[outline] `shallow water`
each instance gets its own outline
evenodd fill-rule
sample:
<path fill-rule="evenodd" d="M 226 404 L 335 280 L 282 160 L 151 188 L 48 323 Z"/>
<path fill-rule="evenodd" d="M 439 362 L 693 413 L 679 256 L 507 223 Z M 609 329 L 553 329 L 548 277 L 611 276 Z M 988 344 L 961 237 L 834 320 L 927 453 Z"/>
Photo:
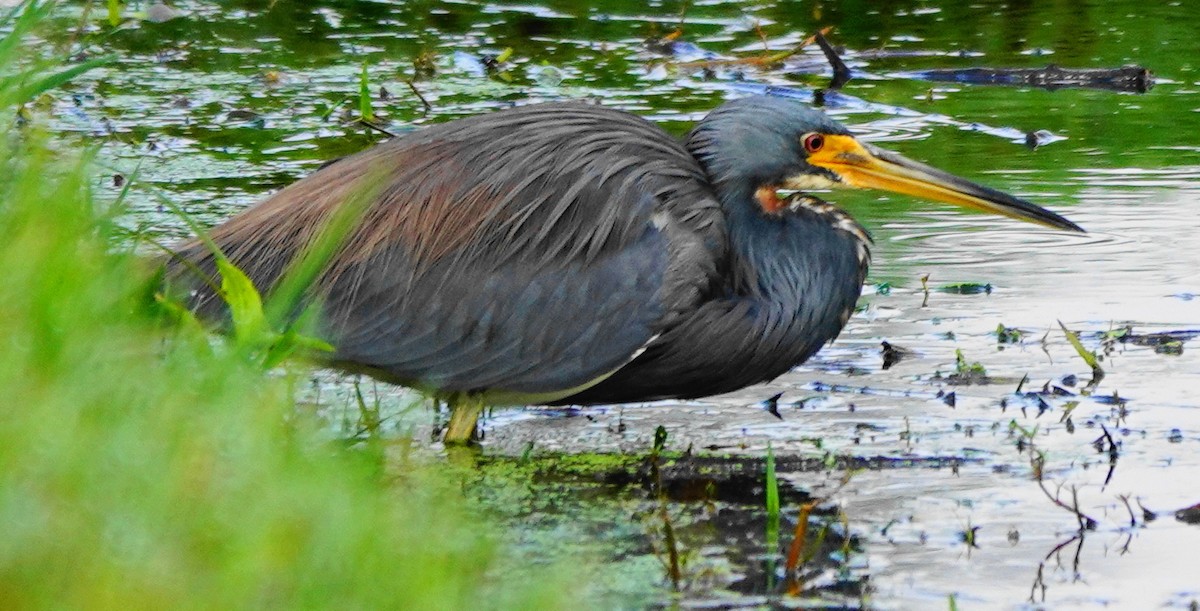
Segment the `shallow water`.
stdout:
<path fill-rule="evenodd" d="M 862 305 L 839 339 L 807 364 L 771 383 L 703 401 L 565 410 L 498 410 L 485 424 L 487 462 L 476 494 L 516 528 L 515 542 L 530 558 L 571 561 L 581 553 L 601 565 L 580 579 L 610 604 L 946 607 L 952 595 L 961 608 L 1187 607 L 1200 598 L 1200 581 L 1190 560 L 1200 543 L 1200 527 L 1174 519 L 1174 510 L 1200 502 L 1200 365 L 1190 333 L 1166 348 L 1151 340 L 1102 342 L 1105 333 L 1130 326 L 1135 334 L 1200 331 L 1200 254 L 1196 208 L 1200 201 L 1200 12 L 1185 2 L 694 2 L 684 12 L 682 46 L 672 58 L 647 49 L 643 40 L 673 31 L 682 18 L 679 2 L 455 2 L 180 2 L 183 17 L 166 23 L 129 22 L 117 33 L 91 23 L 84 52 L 117 52 L 120 64 L 84 79 L 52 105 L 55 129 L 99 147 L 100 189 L 117 196 L 109 173 L 135 176 L 130 213 L 121 221 L 166 241 L 187 234 L 180 221 L 162 210 L 155 192 L 180 203 L 203 223 L 214 224 L 334 157 L 361 149 L 381 137 L 353 124 L 360 69 L 366 64 L 378 111 L 396 132 L 522 102 L 587 97 L 645 115 L 678 134 L 722 100 L 772 85 L 805 95 L 828 82 L 827 62 L 812 48 L 775 69 L 679 70 L 679 61 L 785 49 L 824 25 L 857 75 L 827 107 L 866 139 L 1052 207 L 1090 231 L 1077 237 L 873 192 L 831 194 L 875 234 L 874 263 Z M 785 495 L 783 547 L 768 551 L 759 495 L 669 501 L 693 570 L 682 594 L 671 594 L 658 561 L 655 488 L 642 480 L 615 481 L 611 464 L 559 474 L 560 453 L 647 453 L 658 425 L 669 432 L 668 450 L 717 456 L 730 467 L 756 469 L 769 440 L 794 494 Z M 1150 67 L 1159 83 L 1146 95 L 1079 89 L 1046 90 L 927 82 L 899 76 L 916 70 L 978 66 L 1037 67 L 1051 62 L 1076 68 Z M 785 596 L 779 568 L 801 500 L 829 496 L 814 524 L 850 529 L 815 558 L 801 598 Z M 1032 470 L 1028 442 L 1045 452 L 1044 483 L 1051 493 L 1077 488 L 1079 508 L 1099 522 L 1078 541 L 1076 517 L 1047 499 Z M 319 374 L 309 396 L 337 428 L 353 387 L 338 376 Z M 1057 320 L 1081 334 L 1084 345 L 1104 354 L 1105 378 L 1083 395 L 1092 373 L 1066 342 Z M 985 366 L 992 384 L 952 385 L 956 351 Z M 394 418 L 395 429 L 428 435 L 429 410 L 415 409 Z M 427 113 L 405 83 L 422 53 L 436 70 L 414 85 L 432 106 Z M 912 354 L 884 371 L 880 341 L 907 349 Z M 1094 445 L 1103 426 L 1120 445 L 1115 463 Z M 375 387 L 393 413 L 411 401 L 401 390 Z M 953 294 L 936 289 L 963 282 L 991 285 L 989 293 Z M 1035 149 L 1024 147 L 1024 134 L 1040 130 L 1062 138 Z M 498 71 L 489 71 L 480 57 L 512 48 L 512 58 Z M 1024 392 L 1057 385 L 1070 394 L 1029 397 L 1014 391 L 1025 376 Z M 994 332 L 1000 324 L 1023 331 L 1020 342 L 1002 345 Z M 75 4 L 59 22 L 73 29 L 84 10 Z M 778 419 L 759 405 L 779 392 Z M 841 483 L 855 458 L 868 464 Z M 64 33 L 49 41 L 77 52 Z M 961 534 L 977 528 L 973 548 Z M 1137 503 L 1158 514 L 1147 522 Z M 926 305 L 920 277 L 932 288 Z M 1135 525 L 1120 496 L 1129 496 Z"/>

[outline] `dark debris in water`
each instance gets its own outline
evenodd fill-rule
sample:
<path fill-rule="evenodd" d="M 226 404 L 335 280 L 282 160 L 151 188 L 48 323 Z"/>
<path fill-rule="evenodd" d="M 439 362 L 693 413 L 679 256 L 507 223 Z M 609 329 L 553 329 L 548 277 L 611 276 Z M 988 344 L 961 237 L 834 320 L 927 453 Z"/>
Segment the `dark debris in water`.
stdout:
<path fill-rule="evenodd" d="M 872 396 L 887 396 L 901 398 L 923 397 L 934 398 L 931 393 L 907 389 L 903 390 L 896 390 L 866 386 L 859 386 L 843 384 L 833 384 L 820 381 L 814 381 L 804 386 L 807 389 L 815 392 L 828 393 L 835 393 L 858 394 Z"/>
<path fill-rule="evenodd" d="M 950 82 L 983 85 L 1029 86 L 1053 90 L 1065 88 L 1086 88 L 1122 92 L 1147 93 L 1153 86 L 1155 81 L 1152 72 L 1145 67 L 1133 65 L 1112 69 L 1073 69 L 1050 64 L 1043 68 L 994 68 L 938 69 L 909 73 L 912 77 L 938 82 Z"/>
<path fill-rule="evenodd" d="M 1175 513 L 1176 519 L 1187 524 L 1200 525 L 1200 503 L 1177 511 Z"/>
<path fill-rule="evenodd" d="M 1171 354 L 1177 354 L 1182 352 L 1184 343 L 1200 336 L 1200 330 L 1185 329 L 1150 333 L 1136 333 L 1130 325 L 1098 334 L 1099 340 L 1106 348 L 1110 348 L 1116 344 L 1131 344 L 1137 346 L 1154 348 L 1156 352 Z"/>
<path fill-rule="evenodd" d="M 946 393 L 943 391 L 939 391 L 938 395 L 942 402 L 948 406 L 952 408 L 956 407 L 957 398 L 955 392 Z"/>
<path fill-rule="evenodd" d="M 1154 351 L 1160 354 L 1175 355 L 1179 355 L 1183 353 L 1183 342 L 1179 341 L 1173 341 L 1167 342 L 1155 346 Z"/>
<path fill-rule="evenodd" d="M 1019 329 L 1012 327 L 1008 327 L 1001 323 L 997 327 L 995 332 L 997 336 L 997 342 L 1000 344 L 1015 344 L 1020 342 L 1024 338 L 1024 333 Z"/>
<path fill-rule="evenodd" d="M 670 497 L 677 500 L 703 500 L 704 496 L 695 496 L 697 492 L 711 489 L 715 495 L 714 500 L 736 503 L 761 504 L 763 500 L 763 475 L 766 469 L 765 458 L 757 457 L 691 456 L 668 461 L 661 468 L 664 486 Z M 845 471 L 926 468 L 956 468 L 966 461 L 960 457 L 909 458 L 839 456 L 831 457 L 775 456 L 775 466 L 777 473 L 826 473 L 832 469 Z M 649 486 L 649 471 L 644 465 L 631 472 L 616 472 L 606 475 L 606 483 Z M 812 499 L 807 492 L 796 489 L 784 479 L 779 479 L 781 500 L 790 503 L 802 503 Z"/>
<path fill-rule="evenodd" d="M 1041 146 L 1047 144 L 1060 140 L 1062 137 L 1056 135 L 1046 130 L 1042 129 L 1026 133 L 1025 138 L 1025 145 L 1032 149 L 1036 149 Z"/>
<path fill-rule="evenodd" d="M 956 372 L 944 375 L 939 372 L 934 375 L 930 380 L 956 386 L 979 385 L 981 386 L 1008 383 L 1014 380 L 1007 378 L 998 378 L 987 375 L 986 372 L 970 371 Z"/>
<path fill-rule="evenodd" d="M 496 510 L 513 514 L 526 529 L 556 522 L 545 522 L 547 506 L 563 512 L 568 506 L 580 514 L 567 518 L 574 526 L 611 532 L 613 552 L 623 557 L 649 555 L 663 561 L 669 548 L 688 560 L 680 565 L 678 588 L 695 604 L 721 608 L 751 600 L 766 604 L 791 592 L 786 576 L 784 551 L 791 542 L 789 535 L 802 515 L 808 527 L 806 559 L 796 600 L 826 600 L 828 608 L 851 608 L 866 592 L 866 573 L 851 566 L 851 559 L 862 553 L 862 543 L 847 526 L 837 506 L 817 502 L 812 512 L 801 514 L 801 507 L 817 499 L 788 479 L 777 479 L 783 530 L 769 534 L 766 500 L 766 458 L 650 452 L 640 455 L 551 453 L 527 457 L 476 456 L 478 472 L 486 475 L 480 489 L 485 496 L 515 482 L 532 503 L 514 510 L 511 493 L 490 497 L 504 503 Z M 939 467 L 962 463 L 963 459 L 874 459 L 838 460 L 837 468 L 871 469 Z M 780 473 L 827 472 L 831 466 L 824 458 L 776 457 L 776 467 Z M 611 520 L 631 520 L 615 529 Z"/>
<path fill-rule="evenodd" d="M 766 458 L 758 456 L 677 455 L 664 454 L 660 459 L 659 471 L 664 492 L 670 500 L 684 502 L 704 502 L 713 501 L 762 507 L 765 498 L 764 475 L 766 471 Z M 538 481 L 583 482 L 609 486 L 619 489 L 635 488 L 650 492 L 656 485 L 648 456 L 595 454 L 591 455 L 557 455 L 536 457 L 529 461 Z M 775 456 L 776 471 L 781 474 L 798 473 L 823 474 L 831 470 L 846 471 L 926 468 L 933 469 L 956 468 L 971 460 L 960 457 L 928 457 L 912 458 L 837 456 L 785 456 Z M 810 495 L 781 478 L 779 482 L 780 497 L 784 504 L 799 504 L 813 500 Z M 482 457 L 482 465 L 496 464 L 514 460 L 506 457 Z"/>
<path fill-rule="evenodd" d="M 766 399 L 760 403 L 760 407 L 772 415 L 781 420 L 783 419 L 782 415 L 779 412 L 778 407 L 779 401 L 783 394 L 782 392 L 774 395 Z"/>
<path fill-rule="evenodd" d="M 1146 334 L 1139 334 L 1131 333 L 1123 337 L 1121 341 L 1141 346 L 1160 346 L 1173 343 L 1185 342 L 1194 338 L 1200 335 L 1200 330 L 1180 330 Z"/>
<path fill-rule="evenodd" d="M 883 358 L 883 362 L 882 369 L 887 370 L 902 360 L 911 356 L 914 354 L 911 350 L 894 345 L 886 341 L 881 341 L 881 354 Z"/>

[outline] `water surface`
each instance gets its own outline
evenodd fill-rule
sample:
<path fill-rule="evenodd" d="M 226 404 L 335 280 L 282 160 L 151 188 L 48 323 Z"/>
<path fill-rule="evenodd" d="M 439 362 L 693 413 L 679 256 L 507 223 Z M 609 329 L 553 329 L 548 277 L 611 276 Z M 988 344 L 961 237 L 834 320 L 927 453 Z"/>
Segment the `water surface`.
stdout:
<path fill-rule="evenodd" d="M 1088 235 L 1068 235 L 874 192 L 826 194 L 856 215 L 875 235 L 874 264 L 861 307 L 839 339 L 805 365 L 769 384 L 699 401 L 567 410 L 498 411 L 486 422 L 485 465 L 477 495 L 514 529 L 514 544 L 535 561 L 587 558 L 599 565 L 580 580 L 610 604 L 760 605 L 943 609 L 953 596 L 960 608 L 1179 607 L 1197 604 L 1200 588 L 1191 559 L 1200 543 L 1200 527 L 1174 519 L 1174 510 L 1200 502 L 1200 365 L 1191 331 L 1200 330 L 1200 216 L 1200 12 L 1185 2 L 1075 1 L 691 2 L 370 2 L 324 0 L 317 2 L 180 2 L 181 18 L 160 24 L 131 20 L 114 32 L 71 4 L 62 13 L 63 28 L 85 24 L 87 36 L 50 35 L 50 42 L 72 52 L 119 54 L 119 64 L 84 79 L 53 103 L 54 126 L 69 137 L 99 147 L 101 190 L 117 196 L 111 173 L 135 176 L 131 212 L 120 221 L 166 242 L 188 233 L 157 199 L 169 196 L 207 225 L 217 223 L 330 159 L 362 149 L 383 137 L 355 124 L 359 73 L 366 66 L 376 110 L 393 131 L 540 100 L 585 98 L 639 113 L 680 134 L 721 101 L 774 85 L 804 95 L 828 83 L 828 64 L 815 48 L 774 67 L 680 68 L 680 61 L 786 49 L 820 27 L 835 26 L 831 39 L 857 74 L 827 109 L 868 140 L 1054 208 L 1086 228 Z M 668 450 L 722 458 L 730 469 L 761 459 L 770 441 L 787 484 L 782 548 L 768 545 L 758 494 L 671 499 L 669 505 L 692 563 L 684 592 L 672 595 L 663 576 L 657 501 L 645 482 L 611 466 L 556 472 L 561 454 L 646 453 L 658 425 L 669 431 Z M 1078 68 L 1111 68 L 1134 62 L 1153 69 L 1159 84 L 1145 95 L 1081 89 L 1040 89 L 925 82 L 903 75 L 931 68 L 1044 66 L 1049 63 Z M 779 564 L 803 497 L 829 497 L 813 523 L 830 531 L 798 598 L 785 595 Z M 310 396 L 336 430 L 352 411 L 350 379 L 317 373 Z M 1057 321 L 1081 333 L 1084 345 L 1104 355 L 1105 378 L 1084 392 L 1092 373 L 1066 341 Z M 1044 452 L 1043 484 L 1098 521 L 1080 537 L 1076 517 L 1047 499 L 1030 464 L 1037 451 Z M 956 352 L 985 367 L 992 384 L 955 385 Z M 396 428 L 426 437 L 433 415 L 422 407 L 395 418 Z M 666 57 L 643 43 L 674 31 L 681 23 L 683 47 Z M 411 403 L 404 391 L 368 384 L 394 413 Z M 884 371 L 881 340 L 905 348 L 910 356 Z M 936 290 L 959 282 L 991 286 L 990 292 L 959 294 Z M 1041 129 L 1058 138 L 1034 150 L 1024 145 L 1024 135 Z M 997 325 L 1021 330 L 1019 342 L 1000 343 Z M 778 419 L 759 404 L 779 392 Z M 508 50 L 512 56 L 497 70 L 484 61 Z M 1103 430 L 1120 446 L 1114 464 Z M 410 80 L 431 107 L 427 110 L 405 82 Z M 1138 503 L 1159 516 L 1147 521 Z"/>

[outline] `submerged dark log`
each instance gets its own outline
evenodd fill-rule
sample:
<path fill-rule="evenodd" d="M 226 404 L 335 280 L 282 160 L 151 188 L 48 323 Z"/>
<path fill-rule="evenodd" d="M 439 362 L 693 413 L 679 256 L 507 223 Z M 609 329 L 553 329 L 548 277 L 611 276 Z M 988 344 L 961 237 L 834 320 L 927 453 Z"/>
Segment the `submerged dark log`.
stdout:
<path fill-rule="evenodd" d="M 1030 86 L 1053 90 L 1061 88 L 1089 88 L 1125 92 L 1145 93 L 1154 86 L 1154 75 L 1146 68 L 1132 65 L 1114 69 L 1070 69 L 1051 64 L 1044 68 L 993 68 L 937 69 L 908 73 L 911 77 L 933 81 L 966 83 L 970 84 Z"/>

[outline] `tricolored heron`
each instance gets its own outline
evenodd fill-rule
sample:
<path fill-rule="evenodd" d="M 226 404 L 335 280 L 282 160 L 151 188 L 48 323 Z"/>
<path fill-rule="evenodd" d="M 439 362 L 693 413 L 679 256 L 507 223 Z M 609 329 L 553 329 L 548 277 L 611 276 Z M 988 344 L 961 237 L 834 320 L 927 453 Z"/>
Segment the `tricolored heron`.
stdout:
<path fill-rule="evenodd" d="M 411 133 L 328 165 L 212 230 L 213 240 L 266 293 L 337 209 L 368 192 L 363 214 L 309 291 L 321 306 L 319 332 L 334 348 L 331 365 L 431 392 L 453 407 L 446 443 L 471 440 L 481 408 L 487 404 L 596 404 L 699 397 L 730 391 L 775 378 L 804 361 L 837 336 L 849 318 L 863 285 L 869 257 L 867 233 L 843 211 L 805 194 L 781 198 L 777 190 L 843 186 L 876 188 L 963 205 L 1060 229 L 1082 231 L 1077 225 L 1046 209 L 858 141 L 845 127 L 797 100 L 751 96 L 726 103 L 701 120 L 683 143 L 635 114 L 577 102 L 536 104 L 458 120 Z M 197 282 L 190 298 L 197 311 L 218 317 L 224 306 L 211 287 Z M 182 246 L 180 257 L 211 274 L 214 257 L 197 241 Z M 179 279 L 188 274 L 177 259 L 171 273 Z"/>

